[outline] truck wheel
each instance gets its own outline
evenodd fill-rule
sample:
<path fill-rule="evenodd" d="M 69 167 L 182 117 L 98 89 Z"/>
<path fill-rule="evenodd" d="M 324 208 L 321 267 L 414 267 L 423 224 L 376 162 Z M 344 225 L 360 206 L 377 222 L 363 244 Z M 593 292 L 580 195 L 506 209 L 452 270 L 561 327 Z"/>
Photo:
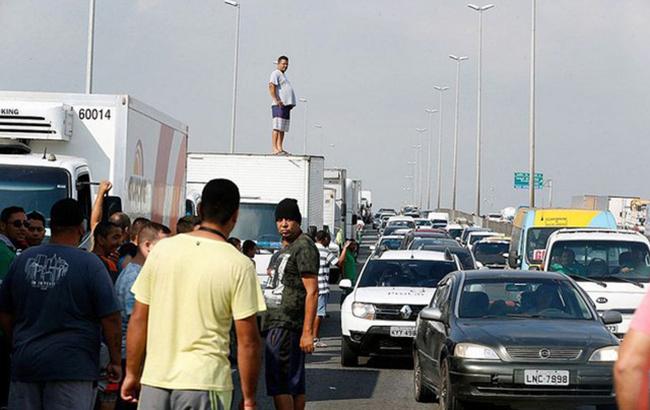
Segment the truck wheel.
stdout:
<path fill-rule="evenodd" d="M 439 407 L 443 410 L 463 410 L 464 408 L 463 403 L 456 398 L 454 389 L 450 377 L 449 366 L 448 359 L 444 358 L 441 364 L 440 373 L 440 383 L 438 391 L 439 393 Z"/>
<path fill-rule="evenodd" d="M 418 402 L 424 403 L 435 402 L 435 395 L 427 385 L 423 382 L 422 371 L 419 356 L 415 347 L 414 348 L 413 360 L 414 364 L 414 390 L 415 400 Z"/>
<path fill-rule="evenodd" d="M 344 367 L 354 367 L 358 366 L 358 356 L 352 349 L 350 345 L 351 343 L 348 337 L 342 336 L 341 343 L 341 365 Z"/>

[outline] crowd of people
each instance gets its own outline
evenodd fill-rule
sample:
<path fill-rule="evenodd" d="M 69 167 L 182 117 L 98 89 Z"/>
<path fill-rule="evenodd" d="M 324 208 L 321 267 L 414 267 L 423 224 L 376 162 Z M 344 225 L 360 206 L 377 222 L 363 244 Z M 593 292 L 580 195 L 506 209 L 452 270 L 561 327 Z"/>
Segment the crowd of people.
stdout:
<path fill-rule="evenodd" d="M 317 231 L 313 238 L 301 231 L 302 216 L 296 200 L 287 198 L 279 203 L 274 214 L 283 247 L 274 254 L 268 271 L 272 277 L 263 293 L 255 271 L 256 242 L 230 237 L 237 222 L 240 197 L 237 185 L 225 179 L 210 180 L 203 190 L 198 216 L 185 216 L 178 221 L 173 235 L 171 228 L 145 218 L 132 219 L 122 211 L 104 215 L 103 199 L 111 188 L 110 182 L 101 182 L 88 224 L 78 201 L 64 198 L 51 207 L 48 226 L 45 216 L 16 206 L 4 209 L 0 215 L 0 327 L 3 333 L 0 358 L 3 373 L 0 382 L 0 400 L 11 409 L 159 409 L 230 409 L 233 401 L 232 365 L 236 362 L 242 391 L 241 408 L 256 409 L 256 391 L 263 349 L 266 387 L 277 409 L 302 409 L 305 405 L 305 355 L 326 344 L 320 341 L 321 322 L 327 315 L 330 267 L 338 267 L 347 275 L 356 275 L 352 242 L 346 242 L 338 257 L 328 249 L 332 238 L 327 231 Z M 87 228 L 91 231 L 92 245 L 84 249 Z M 44 242 L 47 227 L 50 232 L 49 240 Z M 237 348 L 231 346 L 231 333 Z"/>

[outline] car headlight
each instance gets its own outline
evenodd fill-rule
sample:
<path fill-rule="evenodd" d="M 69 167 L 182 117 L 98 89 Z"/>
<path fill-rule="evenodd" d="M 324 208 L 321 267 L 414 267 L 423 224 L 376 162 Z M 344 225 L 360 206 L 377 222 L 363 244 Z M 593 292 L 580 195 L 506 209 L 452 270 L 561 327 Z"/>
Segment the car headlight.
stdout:
<path fill-rule="evenodd" d="M 460 343 L 455 346 L 454 353 L 455 356 L 463 358 L 472 359 L 500 360 L 500 359 L 496 352 L 492 348 L 485 346 L 476 344 L 468 343 Z"/>
<path fill-rule="evenodd" d="M 354 302 L 352 305 L 352 314 L 356 317 L 369 320 L 373 320 L 375 316 L 375 307 L 371 304 L 359 302 Z"/>
<path fill-rule="evenodd" d="M 615 362 L 618 357 L 618 352 L 619 346 L 608 346 L 596 350 L 591 356 L 589 360 L 591 362 Z"/>

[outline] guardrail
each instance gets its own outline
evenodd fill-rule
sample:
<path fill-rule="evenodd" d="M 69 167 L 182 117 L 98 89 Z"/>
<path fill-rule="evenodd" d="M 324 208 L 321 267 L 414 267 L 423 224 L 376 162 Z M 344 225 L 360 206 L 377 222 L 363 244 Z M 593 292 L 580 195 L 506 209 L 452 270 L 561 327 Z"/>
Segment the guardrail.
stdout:
<path fill-rule="evenodd" d="M 438 212 L 447 212 L 450 216 L 450 221 L 460 221 L 474 225 L 484 227 L 496 232 L 502 233 L 508 236 L 511 236 L 512 230 L 512 223 L 507 221 L 500 221 L 490 220 L 486 217 L 477 217 L 476 215 L 457 210 L 447 209 L 439 209 Z"/>

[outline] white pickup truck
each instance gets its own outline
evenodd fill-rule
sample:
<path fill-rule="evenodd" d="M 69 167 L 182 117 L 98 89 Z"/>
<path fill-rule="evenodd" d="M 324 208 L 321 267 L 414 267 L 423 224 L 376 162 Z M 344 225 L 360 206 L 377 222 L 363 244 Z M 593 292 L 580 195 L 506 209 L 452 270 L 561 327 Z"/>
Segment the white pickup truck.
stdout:
<path fill-rule="evenodd" d="M 622 314 L 623 320 L 622 324 L 608 326 L 612 332 L 621 339 L 627 332 L 632 316 L 648 289 L 650 278 L 650 240 L 637 232 L 625 230 L 597 229 L 584 229 L 564 229 L 556 231 L 549 237 L 544 260 L 544 270 L 564 273 L 576 280 L 580 287 L 590 296 L 598 311 L 615 310 Z"/>

